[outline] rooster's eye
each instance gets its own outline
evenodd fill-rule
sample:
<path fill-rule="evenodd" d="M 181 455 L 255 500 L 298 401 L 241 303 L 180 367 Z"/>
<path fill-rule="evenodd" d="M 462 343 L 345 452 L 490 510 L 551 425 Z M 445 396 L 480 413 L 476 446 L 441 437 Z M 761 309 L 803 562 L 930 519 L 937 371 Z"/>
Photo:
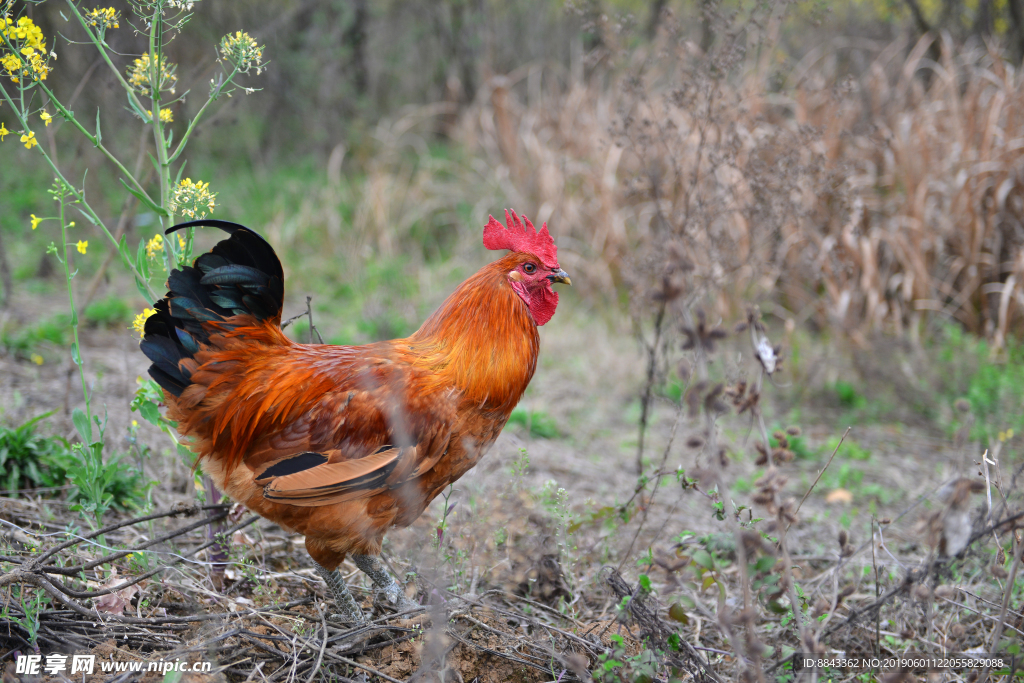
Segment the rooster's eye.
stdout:
<path fill-rule="evenodd" d="M 536 266 L 532 263 L 528 263 L 523 266 L 524 273 L 531 274 L 536 271 Z"/>

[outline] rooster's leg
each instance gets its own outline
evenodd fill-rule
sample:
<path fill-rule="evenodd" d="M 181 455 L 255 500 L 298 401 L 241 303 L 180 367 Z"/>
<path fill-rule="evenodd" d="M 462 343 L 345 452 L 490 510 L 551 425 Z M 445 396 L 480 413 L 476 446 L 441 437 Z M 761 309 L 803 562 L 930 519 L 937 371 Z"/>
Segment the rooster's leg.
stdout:
<path fill-rule="evenodd" d="M 418 604 L 407 598 L 401 585 L 384 569 L 376 556 L 366 555 L 354 555 L 350 557 L 358 568 L 368 575 L 377 589 L 377 596 L 379 600 L 391 609 L 401 612 L 418 608 Z"/>
<path fill-rule="evenodd" d="M 365 624 L 366 619 L 347 586 L 340 572 L 336 569 L 332 571 L 327 569 L 314 561 L 314 566 L 334 595 L 335 603 L 342 614 L 332 615 L 332 619 L 336 616 L 346 621 L 359 625 Z"/>

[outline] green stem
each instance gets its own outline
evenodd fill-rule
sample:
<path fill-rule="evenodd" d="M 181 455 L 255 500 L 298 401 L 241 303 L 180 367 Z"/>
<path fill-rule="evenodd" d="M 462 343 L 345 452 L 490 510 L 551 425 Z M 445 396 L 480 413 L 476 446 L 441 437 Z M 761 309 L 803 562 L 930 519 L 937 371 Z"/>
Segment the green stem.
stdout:
<path fill-rule="evenodd" d="M 174 162 L 183 151 L 186 144 L 200 119 L 201 119 L 208 106 L 222 94 L 225 87 L 229 85 L 234 77 L 238 72 L 238 68 L 236 65 L 229 76 L 215 89 L 190 123 L 184 135 L 179 142 L 174 152 L 170 155 L 169 161 Z"/>
<path fill-rule="evenodd" d="M 137 108 L 141 112 L 146 111 L 135 94 L 134 90 L 111 60 L 107 52 L 107 46 L 105 41 L 99 39 L 92 31 L 89 27 L 88 23 L 79 11 L 73 0 L 66 0 L 67 4 L 76 17 L 90 39 L 97 47 L 101 56 L 110 68 L 121 85 L 127 93 L 130 100 Z"/>
<path fill-rule="evenodd" d="M 152 201 L 148 194 L 139 182 L 109 150 L 76 119 L 73 114 L 63 106 L 52 92 L 40 82 L 39 85 L 64 118 L 70 122 L 98 149 L 105 155 L 132 184 L 139 193 L 145 196 L 147 200 Z"/>
<path fill-rule="evenodd" d="M 93 223 L 101 228 L 103 232 L 116 249 L 120 249 L 117 239 L 111 234 L 103 221 L 87 201 L 84 195 L 72 186 L 67 180 L 46 152 L 41 145 L 35 145 L 52 171 L 74 199 L 80 204 L 79 210 Z M 0 88 L 5 100 L 15 111 L 15 115 L 23 129 L 28 131 L 29 127 L 22 111 L 17 110 L 13 101 L 6 89 Z M 159 298 L 146 279 L 142 275 L 134 264 L 129 263 L 128 267 L 138 281 L 144 284 L 153 302 Z"/>
<path fill-rule="evenodd" d="M 86 407 L 86 414 L 91 430 L 92 424 L 91 404 L 84 371 L 82 354 L 78 331 L 78 318 L 73 295 L 72 276 L 70 272 L 66 218 L 65 213 L 65 190 L 70 187 L 62 184 L 59 195 L 61 235 L 63 255 L 62 263 L 66 282 L 67 290 L 72 317 L 71 324 L 73 335 L 75 354 L 74 360 L 77 366 Z"/>
<path fill-rule="evenodd" d="M 150 73 L 149 77 L 152 106 L 152 122 L 155 145 L 159 167 L 159 175 L 161 206 L 166 210 L 170 205 L 170 171 L 167 150 L 167 143 L 160 117 L 160 104 L 162 85 L 162 7 L 158 4 L 152 16 L 149 39 L 150 65 Z M 173 226 L 173 215 L 167 217 L 165 227 Z M 172 240 L 165 240 L 165 246 L 169 245 Z"/>

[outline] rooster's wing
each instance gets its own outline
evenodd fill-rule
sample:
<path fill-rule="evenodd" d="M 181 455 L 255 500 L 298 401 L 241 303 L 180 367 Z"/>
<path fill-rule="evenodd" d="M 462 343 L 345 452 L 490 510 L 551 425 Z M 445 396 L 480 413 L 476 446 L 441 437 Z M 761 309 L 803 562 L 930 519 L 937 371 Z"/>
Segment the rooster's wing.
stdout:
<path fill-rule="evenodd" d="M 370 357 L 362 355 L 320 370 L 330 375 L 331 389 L 319 396 L 309 394 L 310 384 L 323 386 L 324 382 L 289 383 L 274 390 L 276 406 L 301 405 L 306 410 L 283 421 L 284 429 L 263 432 L 243 458 L 244 465 L 254 472 L 254 482 L 264 487 L 264 497 L 275 502 L 301 506 L 318 506 L 370 497 L 385 490 L 401 488 L 430 470 L 446 452 L 457 415 L 455 392 L 437 385 L 432 376 L 399 359 L 381 358 L 377 353 L 396 350 L 381 344 Z M 316 346 L 292 348 L 303 355 L 315 352 Z"/>

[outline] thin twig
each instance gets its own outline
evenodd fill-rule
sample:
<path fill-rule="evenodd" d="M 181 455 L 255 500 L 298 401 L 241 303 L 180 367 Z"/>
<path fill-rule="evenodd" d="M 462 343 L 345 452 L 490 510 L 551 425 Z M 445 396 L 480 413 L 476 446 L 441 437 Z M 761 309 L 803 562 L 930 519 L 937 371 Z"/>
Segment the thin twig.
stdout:
<path fill-rule="evenodd" d="M 819 472 L 816 478 L 801 499 L 794 512 L 794 517 L 798 514 L 803 504 L 815 487 L 831 463 L 852 427 L 848 427 L 838 443 L 826 464 Z M 786 526 L 787 530 L 788 530 L 792 523 Z"/>

